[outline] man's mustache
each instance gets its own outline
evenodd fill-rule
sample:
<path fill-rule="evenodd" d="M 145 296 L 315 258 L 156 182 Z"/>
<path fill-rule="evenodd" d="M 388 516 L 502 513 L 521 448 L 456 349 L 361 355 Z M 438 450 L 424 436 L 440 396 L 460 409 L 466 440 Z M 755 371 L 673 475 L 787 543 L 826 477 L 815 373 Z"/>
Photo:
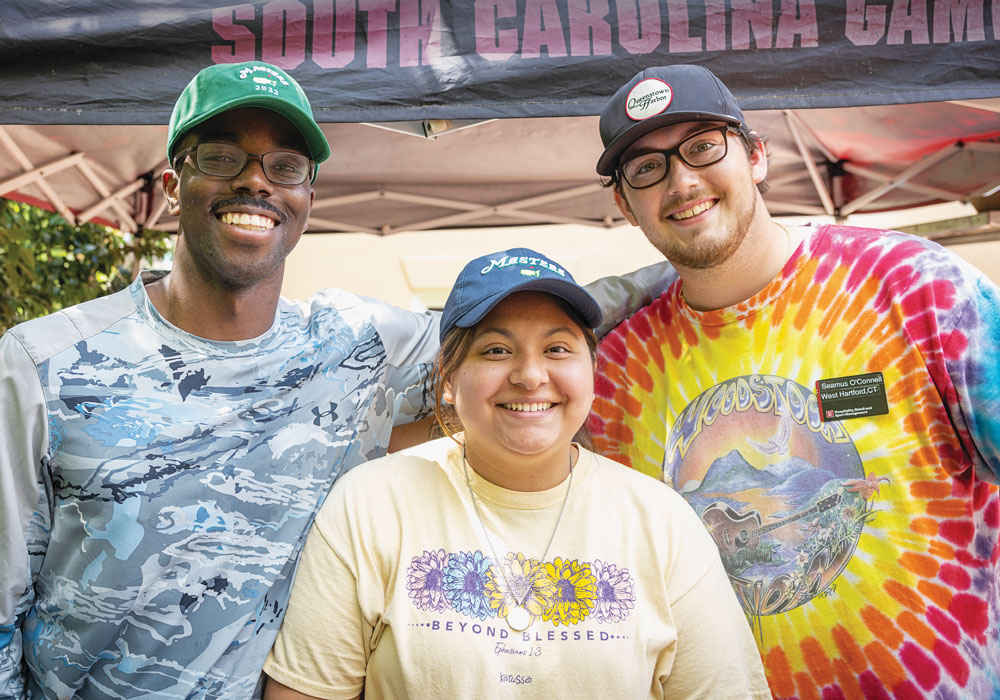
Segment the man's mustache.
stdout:
<path fill-rule="evenodd" d="M 280 211 L 273 205 L 263 198 L 246 196 L 234 196 L 213 204 L 210 210 L 213 215 L 217 215 L 221 209 L 231 207 L 255 208 L 264 210 L 274 215 L 274 217 L 282 223 L 286 223 L 287 215 Z"/>
<path fill-rule="evenodd" d="M 693 194 L 690 194 L 682 198 L 677 198 L 665 204 L 661 209 L 661 216 L 667 216 L 669 212 L 676 212 L 688 208 L 692 203 L 708 198 L 717 199 L 721 198 L 717 195 L 706 191 L 700 191 Z"/>

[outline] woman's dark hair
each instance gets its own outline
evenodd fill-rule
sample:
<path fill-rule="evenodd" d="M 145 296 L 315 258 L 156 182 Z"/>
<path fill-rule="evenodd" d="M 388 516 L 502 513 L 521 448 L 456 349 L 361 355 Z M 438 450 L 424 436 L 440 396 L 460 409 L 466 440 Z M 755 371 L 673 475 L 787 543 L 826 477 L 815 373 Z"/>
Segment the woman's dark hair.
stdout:
<path fill-rule="evenodd" d="M 430 429 L 430 437 L 448 436 L 454 439 L 454 435 L 464 429 L 453 405 L 445 403 L 443 399 L 445 382 L 454 374 L 468 355 L 476 330 L 476 326 L 465 328 L 456 326 L 445 335 L 435 362 L 432 379 L 436 424 Z M 594 331 L 590 329 L 573 307 L 559 297 L 550 296 L 581 330 L 587 344 L 592 363 L 596 363 L 596 352 L 598 340 Z M 585 422 L 572 439 L 586 449 L 593 450 L 593 443 Z"/>

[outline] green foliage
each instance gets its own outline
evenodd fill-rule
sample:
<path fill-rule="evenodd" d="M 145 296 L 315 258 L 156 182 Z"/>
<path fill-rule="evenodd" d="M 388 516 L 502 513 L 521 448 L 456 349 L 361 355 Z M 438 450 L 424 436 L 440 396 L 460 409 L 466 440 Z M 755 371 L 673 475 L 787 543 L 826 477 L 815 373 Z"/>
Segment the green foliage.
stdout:
<path fill-rule="evenodd" d="M 131 268 L 135 260 L 152 260 L 164 257 L 171 248 L 168 232 L 144 231 L 140 237 L 95 224 L 71 225 L 60 215 L 10 200 L 0 199 L 0 291 L 0 333 L 20 322 L 119 290 L 128 285 L 131 279 Z"/>

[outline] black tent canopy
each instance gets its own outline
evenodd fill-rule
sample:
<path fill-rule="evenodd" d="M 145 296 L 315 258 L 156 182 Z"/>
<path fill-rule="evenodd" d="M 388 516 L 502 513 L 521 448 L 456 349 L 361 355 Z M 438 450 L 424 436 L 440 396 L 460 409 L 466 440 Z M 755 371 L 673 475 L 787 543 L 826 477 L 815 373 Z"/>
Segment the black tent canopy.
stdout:
<path fill-rule="evenodd" d="M 593 170 L 601 149 L 595 116 L 613 91 L 643 67 L 674 62 L 699 63 L 716 72 L 733 89 L 752 126 L 770 137 L 769 209 L 776 214 L 849 214 L 948 201 L 987 201 L 1000 183 L 1000 0 L 427 0 L 287 0 L 234 4 L 195 2 L 72 0 L 58 4 L 6 0 L 0 7 L 0 194 L 55 208 L 73 221 L 102 220 L 129 230 L 172 227 L 158 187 L 170 108 L 191 75 L 210 63 L 263 59 L 285 68 L 303 84 L 334 151 L 321 171 L 309 230 L 387 233 L 435 228 L 574 222 L 606 227 L 623 221 Z"/>

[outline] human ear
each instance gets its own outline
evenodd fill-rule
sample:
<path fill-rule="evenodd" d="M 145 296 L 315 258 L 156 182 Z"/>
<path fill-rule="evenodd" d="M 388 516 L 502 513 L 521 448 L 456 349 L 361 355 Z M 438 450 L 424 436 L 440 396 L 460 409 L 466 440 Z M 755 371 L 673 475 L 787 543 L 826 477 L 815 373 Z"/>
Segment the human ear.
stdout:
<path fill-rule="evenodd" d="M 768 168 L 766 150 L 764 143 L 759 140 L 754 140 L 749 157 L 752 178 L 755 184 L 764 181 L 767 175 Z"/>
<path fill-rule="evenodd" d="M 621 190 L 621 185 L 616 185 L 613 189 L 613 191 L 615 202 L 625 219 L 633 226 L 638 226 L 637 220 L 630 205 Z"/>
<path fill-rule="evenodd" d="M 450 379 L 443 382 L 442 399 L 445 403 L 454 405 L 455 402 Z"/>
<path fill-rule="evenodd" d="M 311 214 L 312 207 L 314 203 L 316 193 L 314 188 L 310 185 L 309 192 L 309 203 L 307 207 L 306 214 L 306 220 L 305 225 L 303 229 L 303 233 L 309 230 L 309 217 Z"/>
<path fill-rule="evenodd" d="M 169 212 L 173 216 L 178 216 L 180 212 L 179 199 L 179 185 L 180 179 L 179 174 L 172 169 L 167 168 L 162 175 L 162 185 Z"/>

